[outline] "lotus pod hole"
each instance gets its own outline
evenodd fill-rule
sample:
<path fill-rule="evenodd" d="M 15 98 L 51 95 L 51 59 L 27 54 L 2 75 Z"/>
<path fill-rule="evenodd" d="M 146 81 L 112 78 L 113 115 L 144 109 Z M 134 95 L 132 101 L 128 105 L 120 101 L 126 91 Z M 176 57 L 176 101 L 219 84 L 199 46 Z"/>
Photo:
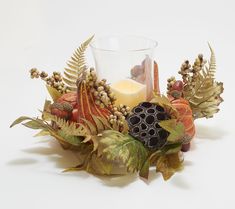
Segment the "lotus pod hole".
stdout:
<path fill-rule="evenodd" d="M 137 116 L 132 116 L 129 121 L 131 121 L 129 122 L 133 125 L 135 125 L 139 123 L 141 119 Z"/>
<path fill-rule="evenodd" d="M 135 134 L 139 133 L 140 130 L 139 127 L 134 127 L 133 130 L 134 135 Z"/>
<path fill-rule="evenodd" d="M 158 133 L 160 138 L 167 138 L 169 134 L 168 133 L 168 132 L 162 129 L 162 131 L 161 129 Z"/>
<path fill-rule="evenodd" d="M 150 148 L 159 147 L 160 148 L 164 146 L 166 142 L 166 139 L 160 139 L 157 137 L 151 137 L 148 143 L 148 145 Z"/>
<path fill-rule="evenodd" d="M 141 129 L 144 130 L 146 130 L 148 128 L 147 125 L 146 126 L 143 122 L 141 125 Z"/>
<path fill-rule="evenodd" d="M 155 107 L 157 111 L 162 112 L 166 111 L 164 109 L 164 108 L 159 105 L 155 105 L 157 106 Z"/>
<path fill-rule="evenodd" d="M 156 134 L 155 130 L 154 129 L 150 129 L 148 132 L 150 136 L 151 135 L 152 136 Z"/>
<path fill-rule="evenodd" d="M 152 107 L 152 103 L 148 102 L 144 102 L 140 105 L 145 108 L 148 108 Z"/>
<path fill-rule="evenodd" d="M 147 124 L 152 125 L 150 124 L 154 123 L 155 118 L 153 117 L 155 116 L 149 115 L 148 115 L 145 120 Z"/>
<path fill-rule="evenodd" d="M 134 109 L 133 112 L 138 113 L 143 112 L 143 109 L 139 107 L 138 107 Z"/>
<path fill-rule="evenodd" d="M 143 120 L 146 116 L 146 115 L 147 114 L 143 113 L 139 115 Z"/>
<path fill-rule="evenodd" d="M 141 134 L 141 137 L 146 137 L 147 135 L 147 133 L 145 132 L 141 132 L 140 136 Z"/>
<path fill-rule="evenodd" d="M 157 129 L 161 128 L 161 126 L 157 123 L 155 123 L 154 127 Z"/>
<path fill-rule="evenodd" d="M 156 111 L 152 108 L 150 109 L 149 110 L 148 108 L 147 113 L 152 114 L 156 113 L 154 112 Z"/>
<path fill-rule="evenodd" d="M 166 119 L 166 115 L 163 113 L 157 113 L 156 116 L 159 121 L 165 120 Z"/>

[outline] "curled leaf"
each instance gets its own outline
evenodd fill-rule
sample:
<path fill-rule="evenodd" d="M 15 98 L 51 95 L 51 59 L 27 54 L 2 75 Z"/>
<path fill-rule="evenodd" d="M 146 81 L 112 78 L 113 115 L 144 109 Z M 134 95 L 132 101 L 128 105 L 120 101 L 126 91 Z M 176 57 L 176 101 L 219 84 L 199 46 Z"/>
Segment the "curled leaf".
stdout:
<path fill-rule="evenodd" d="M 162 173 L 164 180 L 167 180 L 176 172 L 182 168 L 182 160 L 180 158 L 179 153 L 173 153 L 175 154 L 164 155 L 160 156 L 157 161 L 156 166 L 156 171 Z"/>
<path fill-rule="evenodd" d="M 184 137 L 184 125 L 181 123 L 177 123 L 176 119 L 172 119 L 168 120 L 160 121 L 159 124 L 163 129 L 167 130 L 170 134 L 167 139 L 168 142 L 174 142 L 178 141 Z"/>
<path fill-rule="evenodd" d="M 32 118 L 26 116 L 22 116 L 18 118 L 10 125 L 10 129 L 11 128 L 16 125 L 26 120 L 31 120 Z"/>

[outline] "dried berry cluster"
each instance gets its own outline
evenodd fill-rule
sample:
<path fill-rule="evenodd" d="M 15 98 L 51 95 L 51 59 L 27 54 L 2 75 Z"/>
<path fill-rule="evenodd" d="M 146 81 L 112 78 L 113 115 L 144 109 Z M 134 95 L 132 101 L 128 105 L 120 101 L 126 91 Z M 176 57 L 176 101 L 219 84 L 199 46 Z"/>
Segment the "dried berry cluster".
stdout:
<path fill-rule="evenodd" d="M 194 65 L 193 63 L 192 67 L 187 59 L 181 66 L 181 68 L 179 72 L 178 73 L 182 75 L 183 81 L 186 84 L 190 83 L 193 87 L 196 81 L 196 78 L 198 78 L 199 72 L 203 69 L 205 64 L 206 64 L 206 59 L 205 61 L 202 54 L 199 54 L 197 58 L 195 60 Z"/>
<path fill-rule="evenodd" d="M 113 108 L 113 115 L 112 113 L 109 117 L 109 120 L 110 124 L 115 124 L 115 123 L 120 126 L 123 126 L 124 122 L 126 118 L 129 114 L 130 112 L 130 108 L 128 106 L 120 104 L 119 106 Z"/>
<path fill-rule="evenodd" d="M 168 79 L 167 80 L 167 93 L 169 94 L 173 86 L 176 81 L 175 77 L 173 76 Z"/>
<path fill-rule="evenodd" d="M 106 107 L 110 107 L 114 105 L 116 99 L 114 95 L 111 91 L 110 86 L 107 84 L 105 79 L 103 79 L 99 81 L 97 78 L 97 76 L 94 68 L 90 68 L 86 73 L 86 78 L 85 80 L 88 85 L 90 88 L 93 94 L 95 99 L 95 103 L 101 107 L 102 108 Z"/>
<path fill-rule="evenodd" d="M 47 85 L 52 87 L 54 88 L 62 94 L 70 92 L 70 89 L 63 83 L 61 73 L 59 72 L 53 72 L 52 76 L 48 77 L 48 74 L 46 72 L 42 71 L 41 72 L 35 68 L 32 68 L 30 71 L 30 75 L 32 79 L 36 78 L 40 78 L 45 81 Z"/>
<path fill-rule="evenodd" d="M 86 71 L 86 78 L 85 80 L 93 94 L 95 99 L 95 103 L 101 107 L 101 108 L 108 107 L 111 111 L 112 114 L 109 116 L 109 120 L 110 124 L 114 125 L 123 126 L 124 122 L 126 118 L 129 114 L 130 112 L 130 108 L 125 105 L 123 105 L 115 106 L 115 102 L 116 100 L 115 96 L 111 90 L 110 85 L 106 83 L 106 82 L 105 78 L 99 81 L 97 78 L 97 76 L 94 68 L 90 68 L 90 69 Z"/>

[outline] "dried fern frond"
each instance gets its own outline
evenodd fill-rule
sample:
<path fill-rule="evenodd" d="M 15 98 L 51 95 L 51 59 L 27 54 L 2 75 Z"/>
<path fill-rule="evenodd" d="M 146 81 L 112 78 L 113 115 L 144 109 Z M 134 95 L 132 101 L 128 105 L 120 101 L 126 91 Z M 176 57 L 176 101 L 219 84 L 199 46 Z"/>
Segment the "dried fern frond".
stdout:
<path fill-rule="evenodd" d="M 99 138 L 98 135 L 104 131 L 107 130 L 112 130 L 111 126 L 110 125 L 107 120 L 107 119 L 93 115 L 92 116 L 94 123 L 94 124 L 87 120 L 86 119 L 82 119 L 84 123 L 84 126 L 89 130 L 90 134 L 90 136 L 86 137 L 87 138 L 83 141 L 86 142 L 91 141 L 93 144 L 93 151 L 95 151 L 98 147 L 99 142 Z"/>
<path fill-rule="evenodd" d="M 49 119 L 56 123 L 56 125 L 60 127 L 64 134 L 67 135 L 80 136 L 85 137 L 91 133 L 89 131 L 84 125 L 65 120 L 49 113 L 45 112 L 42 114 Z"/>
<path fill-rule="evenodd" d="M 75 91 L 77 87 L 76 84 L 77 79 L 78 79 L 83 75 L 85 68 L 86 64 L 85 57 L 85 52 L 88 46 L 92 39 L 93 39 L 94 35 L 91 37 L 83 43 L 82 43 L 78 49 L 76 49 L 73 55 L 67 64 L 68 67 L 64 69 L 64 73 L 63 80 L 64 82 L 70 89 Z"/>
<path fill-rule="evenodd" d="M 184 96 L 189 102 L 192 109 L 193 113 L 195 119 L 206 117 L 204 118 L 209 118 L 213 117 L 213 115 L 219 111 L 218 105 L 224 100 L 220 97 L 224 89 L 223 87 L 223 83 L 215 81 L 216 63 L 215 55 L 213 50 L 209 44 L 210 52 L 211 50 L 211 55 L 209 63 L 202 68 L 195 76 L 195 74 L 191 75 L 192 74 L 188 73 L 188 82 L 185 83 L 184 90 Z M 190 80 L 192 81 L 194 82 L 190 82 Z"/>
<path fill-rule="evenodd" d="M 211 55 L 209 63 L 209 67 L 207 66 L 205 66 L 207 71 L 208 73 L 209 71 L 210 77 L 214 79 L 215 78 L 216 66 L 216 61 L 215 54 L 212 48 L 208 42 L 209 49 L 210 47 Z"/>
<path fill-rule="evenodd" d="M 94 124 L 89 121 L 85 119 L 82 119 L 83 123 L 76 123 L 69 121 L 67 121 L 63 119 L 49 113 L 45 112 L 44 115 L 51 120 L 56 123 L 56 125 L 60 128 L 64 135 L 69 136 L 80 136 L 84 137 L 83 143 L 90 142 L 92 142 L 94 151 L 97 149 L 99 141 L 97 135 L 101 133 L 105 130 L 111 129 L 106 120 L 106 119 L 96 116 L 92 115 L 93 121 L 94 119 L 95 124 Z"/>

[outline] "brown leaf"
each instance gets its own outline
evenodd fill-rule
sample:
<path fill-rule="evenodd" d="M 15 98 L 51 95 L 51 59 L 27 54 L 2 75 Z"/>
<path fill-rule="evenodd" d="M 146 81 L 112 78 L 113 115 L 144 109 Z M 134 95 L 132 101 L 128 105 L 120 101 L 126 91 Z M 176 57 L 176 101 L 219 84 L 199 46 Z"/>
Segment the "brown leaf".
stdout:
<path fill-rule="evenodd" d="M 174 173 L 182 168 L 182 160 L 180 159 L 179 152 L 177 153 L 167 155 L 163 155 L 158 158 L 156 165 L 156 170 L 157 172 L 161 172 L 164 179 L 164 180 L 168 180 Z"/>
<path fill-rule="evenodd" d="M 188 100 L 190 105 L 193 112 L 194 119 L 206 117 L 204 118 L 209 118 L 213 117 L 213 115 L 219 111 L 219 107 L 218 107 L 223 100 L 221 97 L 221 93 L 222 94 L 224 89 L 223 87 L 223 83 L 215 81 L 216 62 L 214 52 L 210 46 L 211 45 L 209 45 L 211 52 L 211 56 L 209 64 L 202 67 L 199 72 L 192 74 L 192 72 L 190 72 L 185 76 L 189 77 L 184 86 L 184 90 L 183 94 L 186 100 L 187 99 Z"/>

